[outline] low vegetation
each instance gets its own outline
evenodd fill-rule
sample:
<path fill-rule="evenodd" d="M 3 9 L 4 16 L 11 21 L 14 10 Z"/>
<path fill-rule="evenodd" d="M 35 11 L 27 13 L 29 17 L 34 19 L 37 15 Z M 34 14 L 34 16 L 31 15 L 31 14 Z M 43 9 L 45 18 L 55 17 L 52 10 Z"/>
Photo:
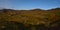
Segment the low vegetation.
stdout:
<path fill-rule="evenodd" d="M 56 9 L 44 10 L 39 9 L 29 10 L 16 10 L 8 9 L 4 9 L 0 10 L 0 29 L 3 30 L 2 28 L 4 28 L 4 30 L 8 27 L 8 29 L 7 30 L 60 30 L 59 28 L 60 28 L 59 24 L 60 26 L 60 8 L 54 8 Z M 6 26 L 6 27 L 3 26 L 7 25 Z M 12 29 L 11 28 L 12 26 Z"/>

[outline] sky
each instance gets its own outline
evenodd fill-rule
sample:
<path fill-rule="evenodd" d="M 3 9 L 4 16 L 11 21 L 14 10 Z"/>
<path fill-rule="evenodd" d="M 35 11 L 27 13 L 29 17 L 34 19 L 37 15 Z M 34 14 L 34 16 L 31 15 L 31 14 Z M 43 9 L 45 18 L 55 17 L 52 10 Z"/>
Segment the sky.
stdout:
<path fill-rule="evenodd" d="M 23 9 L 21 10 L 26 9 L 33 9 L 37 8 L 42 9 L 49 9 L 53 8 L 60 7 L 60 0 L 0 0 L 0 8 L 4 8 L 11 9 L 16 9 L 20 10 Z"/>

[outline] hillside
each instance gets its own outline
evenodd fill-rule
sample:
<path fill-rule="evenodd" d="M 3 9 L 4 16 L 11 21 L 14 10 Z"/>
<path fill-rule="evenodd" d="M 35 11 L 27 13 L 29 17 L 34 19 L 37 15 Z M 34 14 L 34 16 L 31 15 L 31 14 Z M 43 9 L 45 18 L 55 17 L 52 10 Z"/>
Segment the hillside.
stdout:
<path fill-rule="evenodd" d="M 8 9 L 4 9 L 0 10 L 0 21 L 5 21 L 3 20 L 8 21 L 13 21 L 18 22 L 24 24 L 39 25 L 41 25 L 42 24 L 48 27 L 49 26 L 53 26 L 58 25 L 56 24 L 60 22 L 60 8 L 54 8 L 56 9 L 44 10 L 39 9 L 27 10 L 16 10 Z"/>

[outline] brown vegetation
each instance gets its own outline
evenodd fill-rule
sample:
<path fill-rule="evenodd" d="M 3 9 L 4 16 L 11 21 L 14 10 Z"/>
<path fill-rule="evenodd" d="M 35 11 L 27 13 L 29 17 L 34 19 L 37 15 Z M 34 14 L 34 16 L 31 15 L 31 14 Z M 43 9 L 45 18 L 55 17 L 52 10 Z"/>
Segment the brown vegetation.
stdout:
<path fill-rule="evenodd" d="M 60 21 L 59 20 L 60 20 L 60 8 L 52 9 L 51 10 L 41 10 L 41 9 L 34 9 L 34 10 L 12 10 L 12 9 L 3 9 L 3 10 L 0 10 L 0 21 L 2 21 L 3 20 L 4 21 L 5 20 L 5 21 L 15 21 L 15 22 L 22 23 L 22 24 L 25 24 L 25 26 L 29 27 L 29 23 L 30 25 L 42 25 L 43 24 L 44 26 L 49 27 L 49 26 L 52 27 L 56 25 L 59 25 L 57 23 L 55 23 L 57 21 L 59 23 Z M 56 24 L 54 25 L 54 24 Z M 58 21 L 59 21 L 59 22 Z M 34 28 L 34 27 L 33 28 Z"/>

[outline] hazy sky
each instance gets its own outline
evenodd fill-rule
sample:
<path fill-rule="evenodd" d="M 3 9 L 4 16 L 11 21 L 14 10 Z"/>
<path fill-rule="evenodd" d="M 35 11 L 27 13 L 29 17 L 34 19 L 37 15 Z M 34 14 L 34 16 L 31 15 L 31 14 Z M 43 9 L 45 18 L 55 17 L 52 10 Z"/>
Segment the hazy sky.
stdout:
<path fill-rule="evenodd" d="M 60 0 L 0 0 L 0 7 L 4 8 L 8 8 L 17 9 L 32 9 L 37 8 L 44 9 L 48 9 L 53 8 L 60 7 Z"/>

